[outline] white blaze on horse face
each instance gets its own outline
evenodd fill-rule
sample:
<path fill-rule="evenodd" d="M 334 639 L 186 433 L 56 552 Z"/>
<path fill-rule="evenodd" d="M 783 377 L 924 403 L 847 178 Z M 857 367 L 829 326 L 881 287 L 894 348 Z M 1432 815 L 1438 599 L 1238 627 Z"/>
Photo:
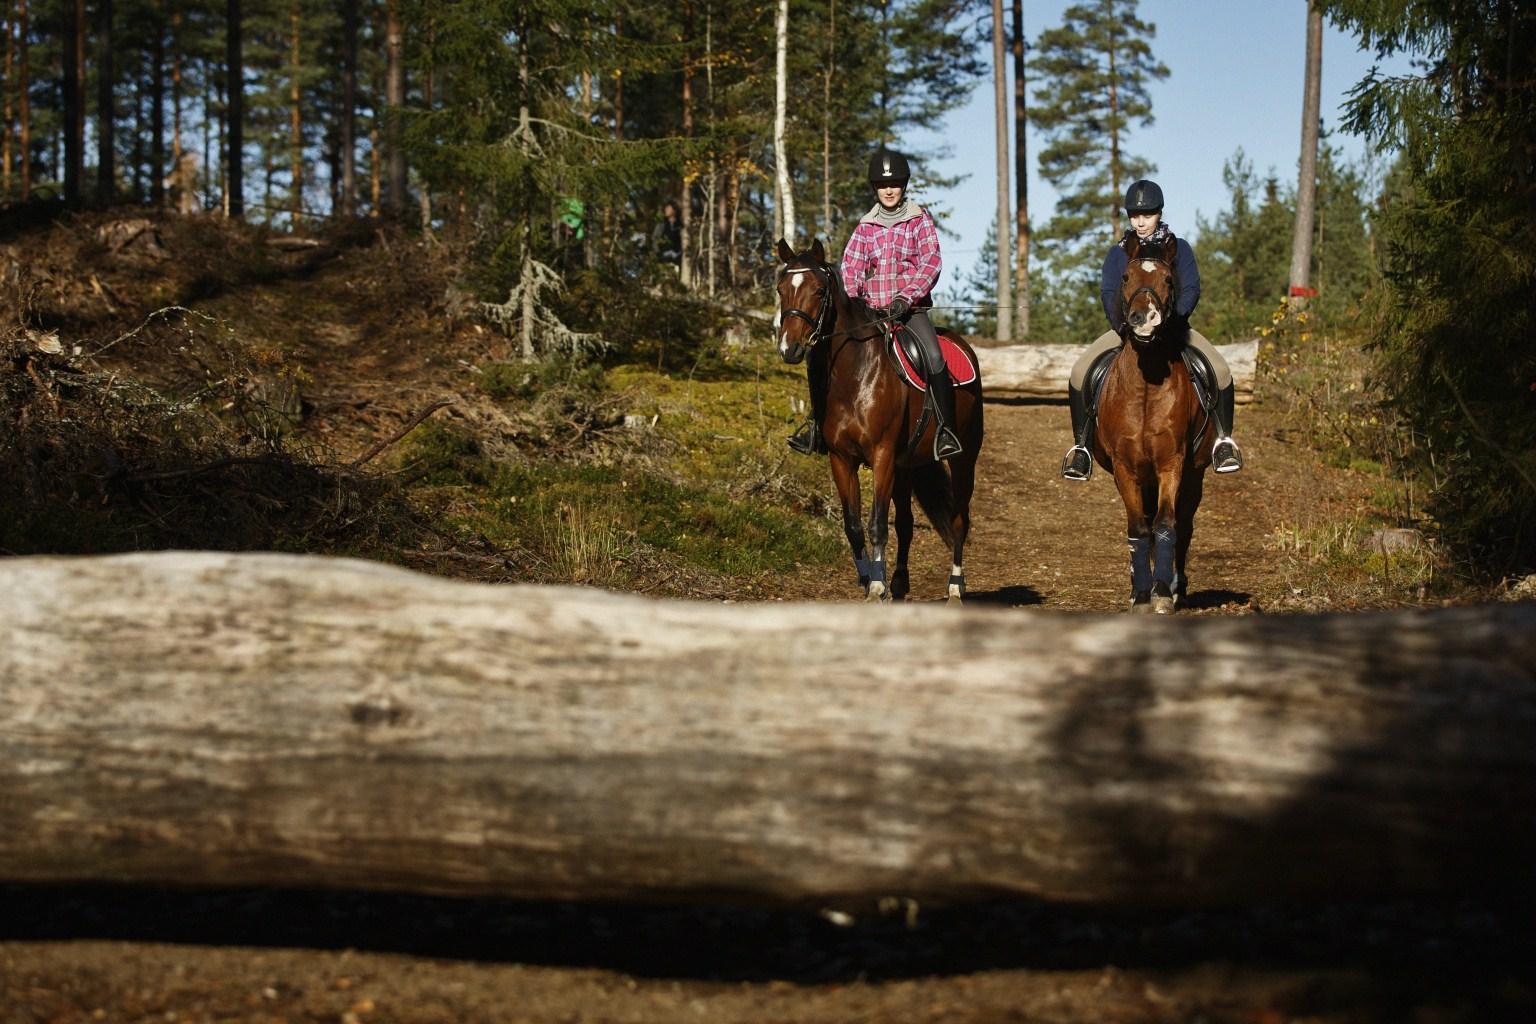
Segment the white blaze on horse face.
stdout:
<path fill-rule="evenodd" d="M 805 271 L 796 271 L 790 278 L 790 284 L 794 289 L 798 290 L 802 283 L 805 277 Z"/>
<path fill-rule="evenodd" d="M 1142 269 L 1147 272 L 1153 272 L 1156 268 L 1156 263 L 1150 260 L 1144 260 L 1141 265 Z"/>

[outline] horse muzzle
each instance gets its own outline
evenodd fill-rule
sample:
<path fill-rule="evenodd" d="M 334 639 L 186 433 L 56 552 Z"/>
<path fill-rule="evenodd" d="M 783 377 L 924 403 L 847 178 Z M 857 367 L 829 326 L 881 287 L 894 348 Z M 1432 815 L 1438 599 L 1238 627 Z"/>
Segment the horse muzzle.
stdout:
<path fill-rule="evenodd" d="M 1143 342 L 1150 341 L 1156 331 L 1163 323 L 1162 315 L 1155 307 L 1142 313 L 1133 313 L 1128 319 L 1128 323 L 1135 338 Z"/>

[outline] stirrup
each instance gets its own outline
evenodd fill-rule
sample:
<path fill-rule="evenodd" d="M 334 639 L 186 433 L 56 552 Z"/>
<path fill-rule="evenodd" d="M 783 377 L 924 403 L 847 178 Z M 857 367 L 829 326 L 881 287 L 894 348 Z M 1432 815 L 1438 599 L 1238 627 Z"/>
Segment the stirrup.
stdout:
<path fill-rule="evenodd" d="M 795 452 L 806 455 L 813 455 L 825 450 L 814 418 L 808 418 L 787 440 L 788 446 Z"/>
<path fill-rule="evenodd" d="M 934 459 L 940 461 L 951 458 L 963 453 L 963 448 L 954 434 L 948 427 L 941 425 L 936 429 L 934 443 Z"/>
<path fill-rule="evenodd" d="M 1091 454 L 1086 447 L 1080 444 L 1075 444 L 1062 459 L 1061 474 L 1065 479 L 1078 482 L 1086 482 L 1091 478 L 1094 462 Z"/>
<path fill-rule="evenodd" d="M 1224 435 L 1217 438 L 1213 445 L 1212 454 L 1212 462 L 1215 472 L 1219 474 L 1230 473 L 1241 470 L 1245 465 L 1241 451 L 1236 442 L 1230 435 Z"/>

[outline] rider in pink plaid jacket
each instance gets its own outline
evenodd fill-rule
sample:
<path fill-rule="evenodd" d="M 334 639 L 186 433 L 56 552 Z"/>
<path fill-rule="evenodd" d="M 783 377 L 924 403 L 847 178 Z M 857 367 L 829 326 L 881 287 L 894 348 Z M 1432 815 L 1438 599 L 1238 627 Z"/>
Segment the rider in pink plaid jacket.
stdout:
<path fill-rule="evenodd" d="M 931 215 L 923 209 L 919 216 L 888 227 L 869 221 L 860 222 L 848 242 L 841 258 L 841 274 L 845 288 L 851 296 L 863 298 L 872 308 L 885 308 L 898 296 L 904 297 L 912 308 L 931 307 L 931 294 L 942 269 L 938 232 Z"/>
<path fill-rule="evenodd" d="M 953 384 L 936 333 L 926 313 L 942 267 L 938 234 L 932 215 L 905 195 L 910 176 L 908 161 L 902 154 L 881 148 L 870 160 L 869 180 L 878 202 L 860 220 L 842 254 L 840 273 L 847 294 L 861 299 L 886 320 L 901 322 L 921 352 L 922 369 L 937 420 L 934 438 L 934 459 L 949 459 L 963 450 L 952 428 L 956 418 Z M 793 449 L 809 454 L 818 451 L 819 429 L 812 416 L 788 441 Z"/>

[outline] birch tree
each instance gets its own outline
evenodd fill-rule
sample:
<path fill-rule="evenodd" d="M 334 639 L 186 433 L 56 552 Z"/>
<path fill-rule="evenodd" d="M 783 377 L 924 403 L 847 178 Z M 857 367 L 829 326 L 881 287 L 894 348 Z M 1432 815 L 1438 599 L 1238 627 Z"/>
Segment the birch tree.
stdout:
<path fill-rule="evenodd" d="M 779 236 L 787 240 L 793 248 L 796 233 L 794 201 L 785 140 L 787 105 L 787 45 L 789 0 L 778 0 L 775 28 L 776 52 L 774 146 L 778 203 Z"/>

